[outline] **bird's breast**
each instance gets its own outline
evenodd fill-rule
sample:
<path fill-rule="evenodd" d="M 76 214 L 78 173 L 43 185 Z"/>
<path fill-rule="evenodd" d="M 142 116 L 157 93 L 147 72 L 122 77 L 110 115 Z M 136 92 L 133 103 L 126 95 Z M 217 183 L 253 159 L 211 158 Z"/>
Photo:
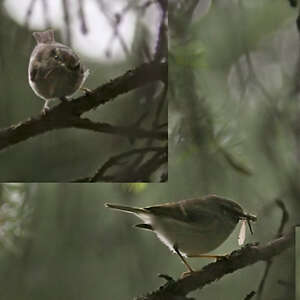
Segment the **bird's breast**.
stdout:
<path fill-rule="evenodd" d="M 215 249 L 223 243 L 228 237 L 235 227 L 236 224 L 225 224 L 214 220 L 215 224 L 206 228 L 195 223 L 188 223 L 164 217 L 152 217 L 151 223 L 158 238 L 172 250 L 175 244 L 181 252 L 188 255 L 191 254 L 205 254 Z"/>

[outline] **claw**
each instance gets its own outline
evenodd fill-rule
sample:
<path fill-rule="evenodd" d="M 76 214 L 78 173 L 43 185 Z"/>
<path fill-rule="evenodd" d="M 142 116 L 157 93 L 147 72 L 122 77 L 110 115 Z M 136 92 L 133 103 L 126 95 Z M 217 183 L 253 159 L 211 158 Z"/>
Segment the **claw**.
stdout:
<path fill-rule="evenodd" d="M 92 90 L 89 89 L 84 87 L 81 87 L 80 90 L 82 90 L 86 96 L 91 95 L 92 94 Z"/>

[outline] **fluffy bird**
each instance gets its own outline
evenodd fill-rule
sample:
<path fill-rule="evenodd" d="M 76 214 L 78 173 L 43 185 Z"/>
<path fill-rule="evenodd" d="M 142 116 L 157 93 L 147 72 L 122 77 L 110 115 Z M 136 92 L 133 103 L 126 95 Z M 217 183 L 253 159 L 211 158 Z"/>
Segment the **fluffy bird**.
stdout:
<path fill-rule="evenodd" d="M 74 94 L 84 83 L 90 71 L 82 65 L 78 56 L 71 48 L 55 41 L 53 29 L 42 32 L 34 32 L 33 35 L 37 43 L 31 55 L 29 64 L 28 73 L 29 84 L 37 96 L 45 100 L 45 104 L 42 111 L 45 112 L 49 109 L 49 101 L 53 99 L 58 98 L 63 101 Z"/>

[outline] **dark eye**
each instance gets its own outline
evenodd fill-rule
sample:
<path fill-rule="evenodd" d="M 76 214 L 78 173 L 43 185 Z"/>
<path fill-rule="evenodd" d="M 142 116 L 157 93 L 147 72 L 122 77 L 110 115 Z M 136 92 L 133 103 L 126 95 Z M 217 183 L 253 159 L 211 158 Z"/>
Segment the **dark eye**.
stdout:
<path fill-rule="evenodd" d="M 58 54 L 56 49 L 54 49 L 56 48 L 52 49 L 50 55 L 56 60 L 60 59 L 59 58 Z"/>

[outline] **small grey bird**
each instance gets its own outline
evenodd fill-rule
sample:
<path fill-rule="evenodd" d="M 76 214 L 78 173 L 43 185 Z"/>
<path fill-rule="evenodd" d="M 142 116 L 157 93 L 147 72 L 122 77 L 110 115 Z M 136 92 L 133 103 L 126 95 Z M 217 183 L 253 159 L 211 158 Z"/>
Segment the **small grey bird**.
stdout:
<path fill-rule="evenodd" d="M 42 110 L 45 112 L 49 109 L 48 102 L 53 99 L 58 98 L 64 101 L 68 97 L 72 96 L 83 84 L 89 74 L 89 70 L 82 65 L 79 58 L 71 48 L 55 41 L 53 29 L 42 32 L 34 32 L 33 35 L 37 43 L 31 55 L 29 65 L 28 72 L 29 84 L 37 96 L 45 100 L 45 104 Z"/>
<path fill-rule="evenodd" d="M 256 221 L 256 216 L 245 213 L 239 204 L 231 200 L 214 195 L 209 195 L 202 198 L 183 200 L 176 202 L 141 208 L 130 207 L 121 205 L 111 204 L 104 204 L 107 207 L 131 213 L 142 219 L 144 223 L 136 225 L 137 228 L 153 231 L 161 241 L 173 251 L 178 254 L 190 272 L 193 271 L 184 257 L 210 257 L 217 258 L 221 256 L 205 254 L 215 249 L 223 243 L 233 231 L 239 221 L 242 220 L 243 224 L 239 239 L 239 244 L 243 244 L 245 236 L 245 222 L 248 222 L 251 231 L 250 221 Z"/>

